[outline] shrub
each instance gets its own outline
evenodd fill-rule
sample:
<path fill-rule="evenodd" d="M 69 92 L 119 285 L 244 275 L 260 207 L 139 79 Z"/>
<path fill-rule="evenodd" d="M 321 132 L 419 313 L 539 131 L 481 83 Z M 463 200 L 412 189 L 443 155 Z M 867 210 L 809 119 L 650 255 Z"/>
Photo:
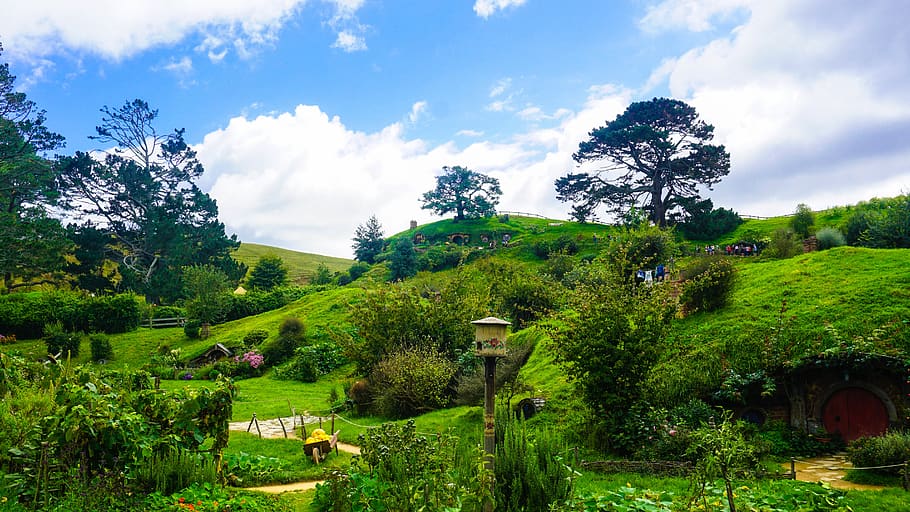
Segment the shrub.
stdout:
<path fill-rule="evenodd" d="M 807 238 L 811 233 L 811 228 L 814 226 L 815 220 L 814 214 L 811 209 L 805 204 L 799 204 L 790 220 L 790 226 L 792 230 L 803 238 Z"/>
<path fill-rule="evenodd" d="M 795 233 L 788 229 L 782 228 L 777 230 L 773 233 L 769 244 L 761 254 L 773 258 L 786 259 L 803 253 L 803 247 L 801 241 L 797 238 Z"/>
<path fill-rule="evenodd" d="M 93 361 L 98 362 L 104 360 L 109 360 L 113 354 L 113 348 L 107 335 L 96 333 L 89 336 L 92 359 Z"/>
<path fill-rule="evenodd" d="M 882 473 L 899 474 L 903 464 L 910 459 L 910 433 L 902 432 L 889 432 L 882 436 L 860 438 L 853 441 L 848 448 L 848 458 L 855 467 L 867 467 L 896 466 L 881 469 Z"/>
<path fill-rule="evenodd" d="M 373 393 L 369 381 L 366 379 L 360 379 L 353 383 L 347 391 L 348 398 L 353 402 L 355 411 L 358 414 L 364 414 L 372 407 L 373 399 Z"/>
<path fill-rule="evenodd" d="M 190 320 L 185 323 L 184 328 L 184 332 L 187 337 L 191 339 L 199 339 L 201 336 L 201 321 L 197 320 Z"/>
<path fill-rule="evenodd" d="M 44 331 L 45 333 L 44 340 L 47 346 L 47 353 L 53 355 L 61 354 L 63 358 L 74 358 L 78 356 L 81 342 L 81 336 L 77 334 L 66 331 L 60 322 L 45 325 Z"/>
<path fill-rule="evenodd" d="M 819 250 L 824 250 L 845 245 L 846 241 L 844 236 L 837 228 L 826 227 L 817 231 L 816 236 Z"/>
<path fill-rule="evenodd" d="M 516 276 L 503 287 L 501 293 L 504 313 L 512 322 L 513 332 L 525 328 L 530 323 L 544 316 L 557 309 L 561 299 L 560 286 L 557 282 L 545 277 L 531 276 Z"/>
<path fill-rule="evenodd" d="M 444 407 L 449 401 L 448 389 L 456 370 L 456 365 L 440 353 L 428 348 L 421 347 L 392 353 L 378 363 L 371 376 L 376 394 L 375 405 L 379 413 L 388 417 L 401 418 L 408 417 Z"/>
<path fill-rule="evenodd" d="M 297 318 L 286 318 L 279 327 L 279 336 L 275 339 L 268 341 L 262 345 L 262 353 L 268 363 L 273 366 L 281 363 L 293 356 L 296 348 L 301 344 L 305 337 L 305 327 L 302 321 Z"/>
<path fill-rule="evenodd" d="M 168 494 L 181 490 L 195 483 L 215 483 L 216 475 L 215 464 L 201 454 L 191 453 L 185 450 L 172 449 L 160 454 L 154 454 L 139 460 L 133 470 L 136 484 L 138 488 Z"/>
<path fill-rule="evenodd" d="M 732 291 L 735 277 L 733 265 L 729 258 L 717 257 L 715 258 L 696 258 L 694 264 L 683 273 L 685 279 L 680 301 L 688 311 L 714 311 L 725 306 Z"/>
<path fill-rule="evenodd" d="M 250 331 L 245 335 L 244 334 L 243 343 L 244 345 L 250 347 L 258 345 L 267 339 L 269 335 L 267 330 L 261 329 L 255 329 Z"/>
<path fill-rule="evenodd" d="M 551 510 L 551 506 L 562 504 L 573 495 L 575 472 L 562 461 L 568 459 L 566 446 L 553 431 L 546 429 L 538 430 L 532 441 L 523 421 L 515 419 L 509 412 L 500 410 L 496 419 L 497 438 L 495 473 L 497 488 L 496 512 L 503 512 L 534 510 Z"/>
<path fill-rule="evenodd" d="M 546 240 L 539 240 L 533 243 L 531 247 L 535 255 L 542 259 L 549 259 L 553 254 L 562 253 L 572 255 L 578 253 L 578 245 L 576 240 L 572 237 L 568 235 L 562 235 L 556 239 Z"/>
<path fill-rule="evenodd" d="M 613 239 L 606 250 L 607 261 L 613 269 L 626 279 L 632 279 L 638 269 L 654 269 L 660 264 L 666 265 L 678 250 L 677 245 L 672 231 L 653 226 L 644 225 L 630 229 L 626 229 Z"/>
<path fill-rule="evenodd" d="M 348 274 L 350 277 L 351 281 L 355 281 L 368 271 L 370 270 L 370 265 L 366 263 L 361 262 L 357 262 L 351 266 L 348 270 Z"/>

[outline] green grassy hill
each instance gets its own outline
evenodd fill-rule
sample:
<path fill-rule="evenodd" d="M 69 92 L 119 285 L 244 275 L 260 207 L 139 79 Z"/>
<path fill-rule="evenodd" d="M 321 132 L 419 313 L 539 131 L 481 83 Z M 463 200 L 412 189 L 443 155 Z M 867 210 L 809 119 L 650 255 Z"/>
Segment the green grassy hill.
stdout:
<path fill-rule="evenodd" d="M 237 260 L 247 265 L 251 271 L 260 258 L 267 255 L 274 255 L 280 257 L 288 269 L 288 277 L 290 282 L 297 284 L 307 284 L 314 275 L 318 266 L 323 263 L 331 272 L 345 271 L 353 264 L 355 260 L 306 253 L 264 245 L 245 242 L 231 255 Z"/>

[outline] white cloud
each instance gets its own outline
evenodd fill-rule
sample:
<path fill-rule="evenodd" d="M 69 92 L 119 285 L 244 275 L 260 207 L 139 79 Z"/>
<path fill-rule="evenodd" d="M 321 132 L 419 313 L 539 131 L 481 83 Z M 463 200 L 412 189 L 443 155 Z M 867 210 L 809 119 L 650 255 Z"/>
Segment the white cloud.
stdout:
<path fill-rule="evenodd" d="M 494 98 L 501 95 L 507 91 L 511 86 L 512 80 L 510 77 L 506 77 L 499 80 L 491 87 L 489 94 L 489 98 Z"/>
<path fill-rule="evenodd" d="M 558 109 L 551 114 L 547 114 L 539 107 L 531 105 L 515 113 L 517 116 L 527 121 L 537 121 L 558 119 L 566 116 L 571 113 L 568 109 L 562 108 Z"/>
<path fill-rule="evenodd" d="M 726 145 L 731 154 L 732 172 L 710 194 L 716 204 L 733 207 L 746 214 L 773 215 L 791 212 L 800 201 L 822 206 L 853 203 L 874 196 L 891 196 L 910 184 L 910 146 L 906 135 L 910 126 L 910 101 L 905 92 L 910 85 L 910 29 L 901 16 L 894 16 L 893 4 L 886 0 L 870 1 L 861 8 L 819 0 L 755 3 L 751 7 L 751 17 L 725 37 L 664 62 L 653 74 L 648 87 L 666 81 L 673 97 L 686 98 L 707 122 L 716 125 L 716 141 Z"/>
<path fill-rule="evenodd" d="M 491 87 L 489 93 L 489 98 L 498 98 L 489 103 L 484 109 L 494 112 L 514 111 L 513 101 L 514 97 L 521 94 L 522 90 L 512 91 L 512 78 L 507 77 L 497 80 Z"/>
<path fill-rule="evenodd" d="M 456 135 L 460 136 L 471 137 L 479 137 L 484 135 L 483 131 L 474 130 L 470 129 L 464 129 L 457 132 L 456 131 Z"/>
<path fill-rule="evenodd" d="M 685 29 L 695 32 L 702 32 L 712 29 L 714 20 L 724 20 L 743 9 L 750 6 L 755 0 L 666 0 L 660 3 L 649 7 L 646 14 L 639 22 L 639 26 L 644 30 L 650 32 L 658 32 L 676 29 Z"/>
<path fill-rule="evenodd" d="M 178 60 L 171 59 L 169 62 L 163 65 L 153 68 L 155 70 L 162 70 L 173 74 L 178 80 L 179 85 L 184 88 L 195 85 L 195 81 L 191 77 L 193 70 L 193 63 L 191 57 L 185 56 Z"/>
<path fill-rule="evenodd" d="M 423 115 L 427 112 L 428 105 L 427 101 L 422 100 L 414 103 L 408 116 L 408 120 L 410 124 L 414 124 L 418 122 Z"/>
<path fill-rule="evenodd" d="M 9 58 L 33 62 L 53 54 L 88 53 L 112 60 L 121 60 L 154 47 L 173 45 L 195 35 L 202 41 L 195 48 L 216 62 L 223 60 L 230 49 L 242 58 L 249 58 L 262 48 L 274 44 L 283 25 L 304 7 L 308 0 L 169 0 L 131 0 L 127 2 L 116 0 L 45 0 L 33 2 L 5 2 L 0 20 L 0 31 Z M 357 23 L 356 12 L 363 6 L 363 0 L 322 0 L 334 8 L 329 23 L 338 33 L 335 45 L 349 52 L 367 48 L 362 34 L 366 27 Z"/>
<path fill-rule="evenodd" d="M 504 193 L 500 206 L 505 210 L 528 211 L 565 219 L 568 206 L 556 202 L 553 181 L 574 167 L 570 156 L 589 129 L 616 115 L 628 102 L 629 92 L 615 89 L 593 91 L 582 112 L 565 116 L 556 128 L 530 132 L 507 143 L 475 142 L 462 148 L 450 141 L 433 147 L 420 139 L 407 139 L 402 123 L 393 123 L 372 134 L 348 129 L 338 117 L 331 117 L 314 106 L 298 106 L 293 112 L 252 118 L 236 117 L 225 128 L 206 135 L 202 143 L 194 146 L 207 171 L 201 182 L 218 202 L 220 216 L 231 232 L 237 232 L 242 240 L 266 243 L 297 250 L 349 257 L 353 230 L 374 212 L 390 234 L 406 229 L 411 219 L 424 223 L 435 220 L 428 211 L 420 209 L 420 195 L 435 186 L 435 177 L 445 165 L 462 165 L 500 179 Z"/>
<path fill-rule="evenodd" d="M 332 47 L 341 49 L 346 52 L 353 52 L 366 50 L 367 46 L 364 38 L 347 31 L 340 31 L 337 35 L 337 39 L 332 45 Z"/>
<path fill-rule="evenodd" d="M 488 18 L 498 10 L 504 10 L 510 7 L 517 7 L 526 3 L 526 0 L 476 0 L 473 9 L 477 15 L 483 18 Z"/>

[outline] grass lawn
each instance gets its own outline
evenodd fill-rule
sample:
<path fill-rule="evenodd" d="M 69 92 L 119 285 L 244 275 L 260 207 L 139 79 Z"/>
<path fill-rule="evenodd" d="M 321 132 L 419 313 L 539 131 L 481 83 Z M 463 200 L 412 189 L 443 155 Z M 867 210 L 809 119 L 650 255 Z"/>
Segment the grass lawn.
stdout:
<path fill-rule="evenodd" d="M 306 253 L 269 246 L 251 243 L 244 243 L 232 254 L 233 258 L 247 265 L 251 271 L 262 256 L 271 255 L 280 257 L 288 271 L 288 278 L 289 282 L 302 285 L 310 282 L 320 264 L 324 264 L 331 272 L 345 271 L 353 264 L 355 260 Z"/>

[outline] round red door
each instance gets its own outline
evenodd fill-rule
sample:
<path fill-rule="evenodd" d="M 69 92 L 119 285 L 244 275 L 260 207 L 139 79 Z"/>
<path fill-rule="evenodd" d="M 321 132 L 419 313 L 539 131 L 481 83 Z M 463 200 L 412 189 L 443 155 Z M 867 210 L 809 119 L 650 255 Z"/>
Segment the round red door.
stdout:
<path fill-rule="evenodd" d="M 872 393 L 862 388 L 851 387 L 842 389 L 834 393 L 829 399 L 824 408 L 823 419 L 824 428 L 830 433 L 839 432 L 845 441 L 851 441 L 860 437 L 867 436 L 881 435 L 888 429 L 888 415 L 885 406 L 879 398 Z"/>

